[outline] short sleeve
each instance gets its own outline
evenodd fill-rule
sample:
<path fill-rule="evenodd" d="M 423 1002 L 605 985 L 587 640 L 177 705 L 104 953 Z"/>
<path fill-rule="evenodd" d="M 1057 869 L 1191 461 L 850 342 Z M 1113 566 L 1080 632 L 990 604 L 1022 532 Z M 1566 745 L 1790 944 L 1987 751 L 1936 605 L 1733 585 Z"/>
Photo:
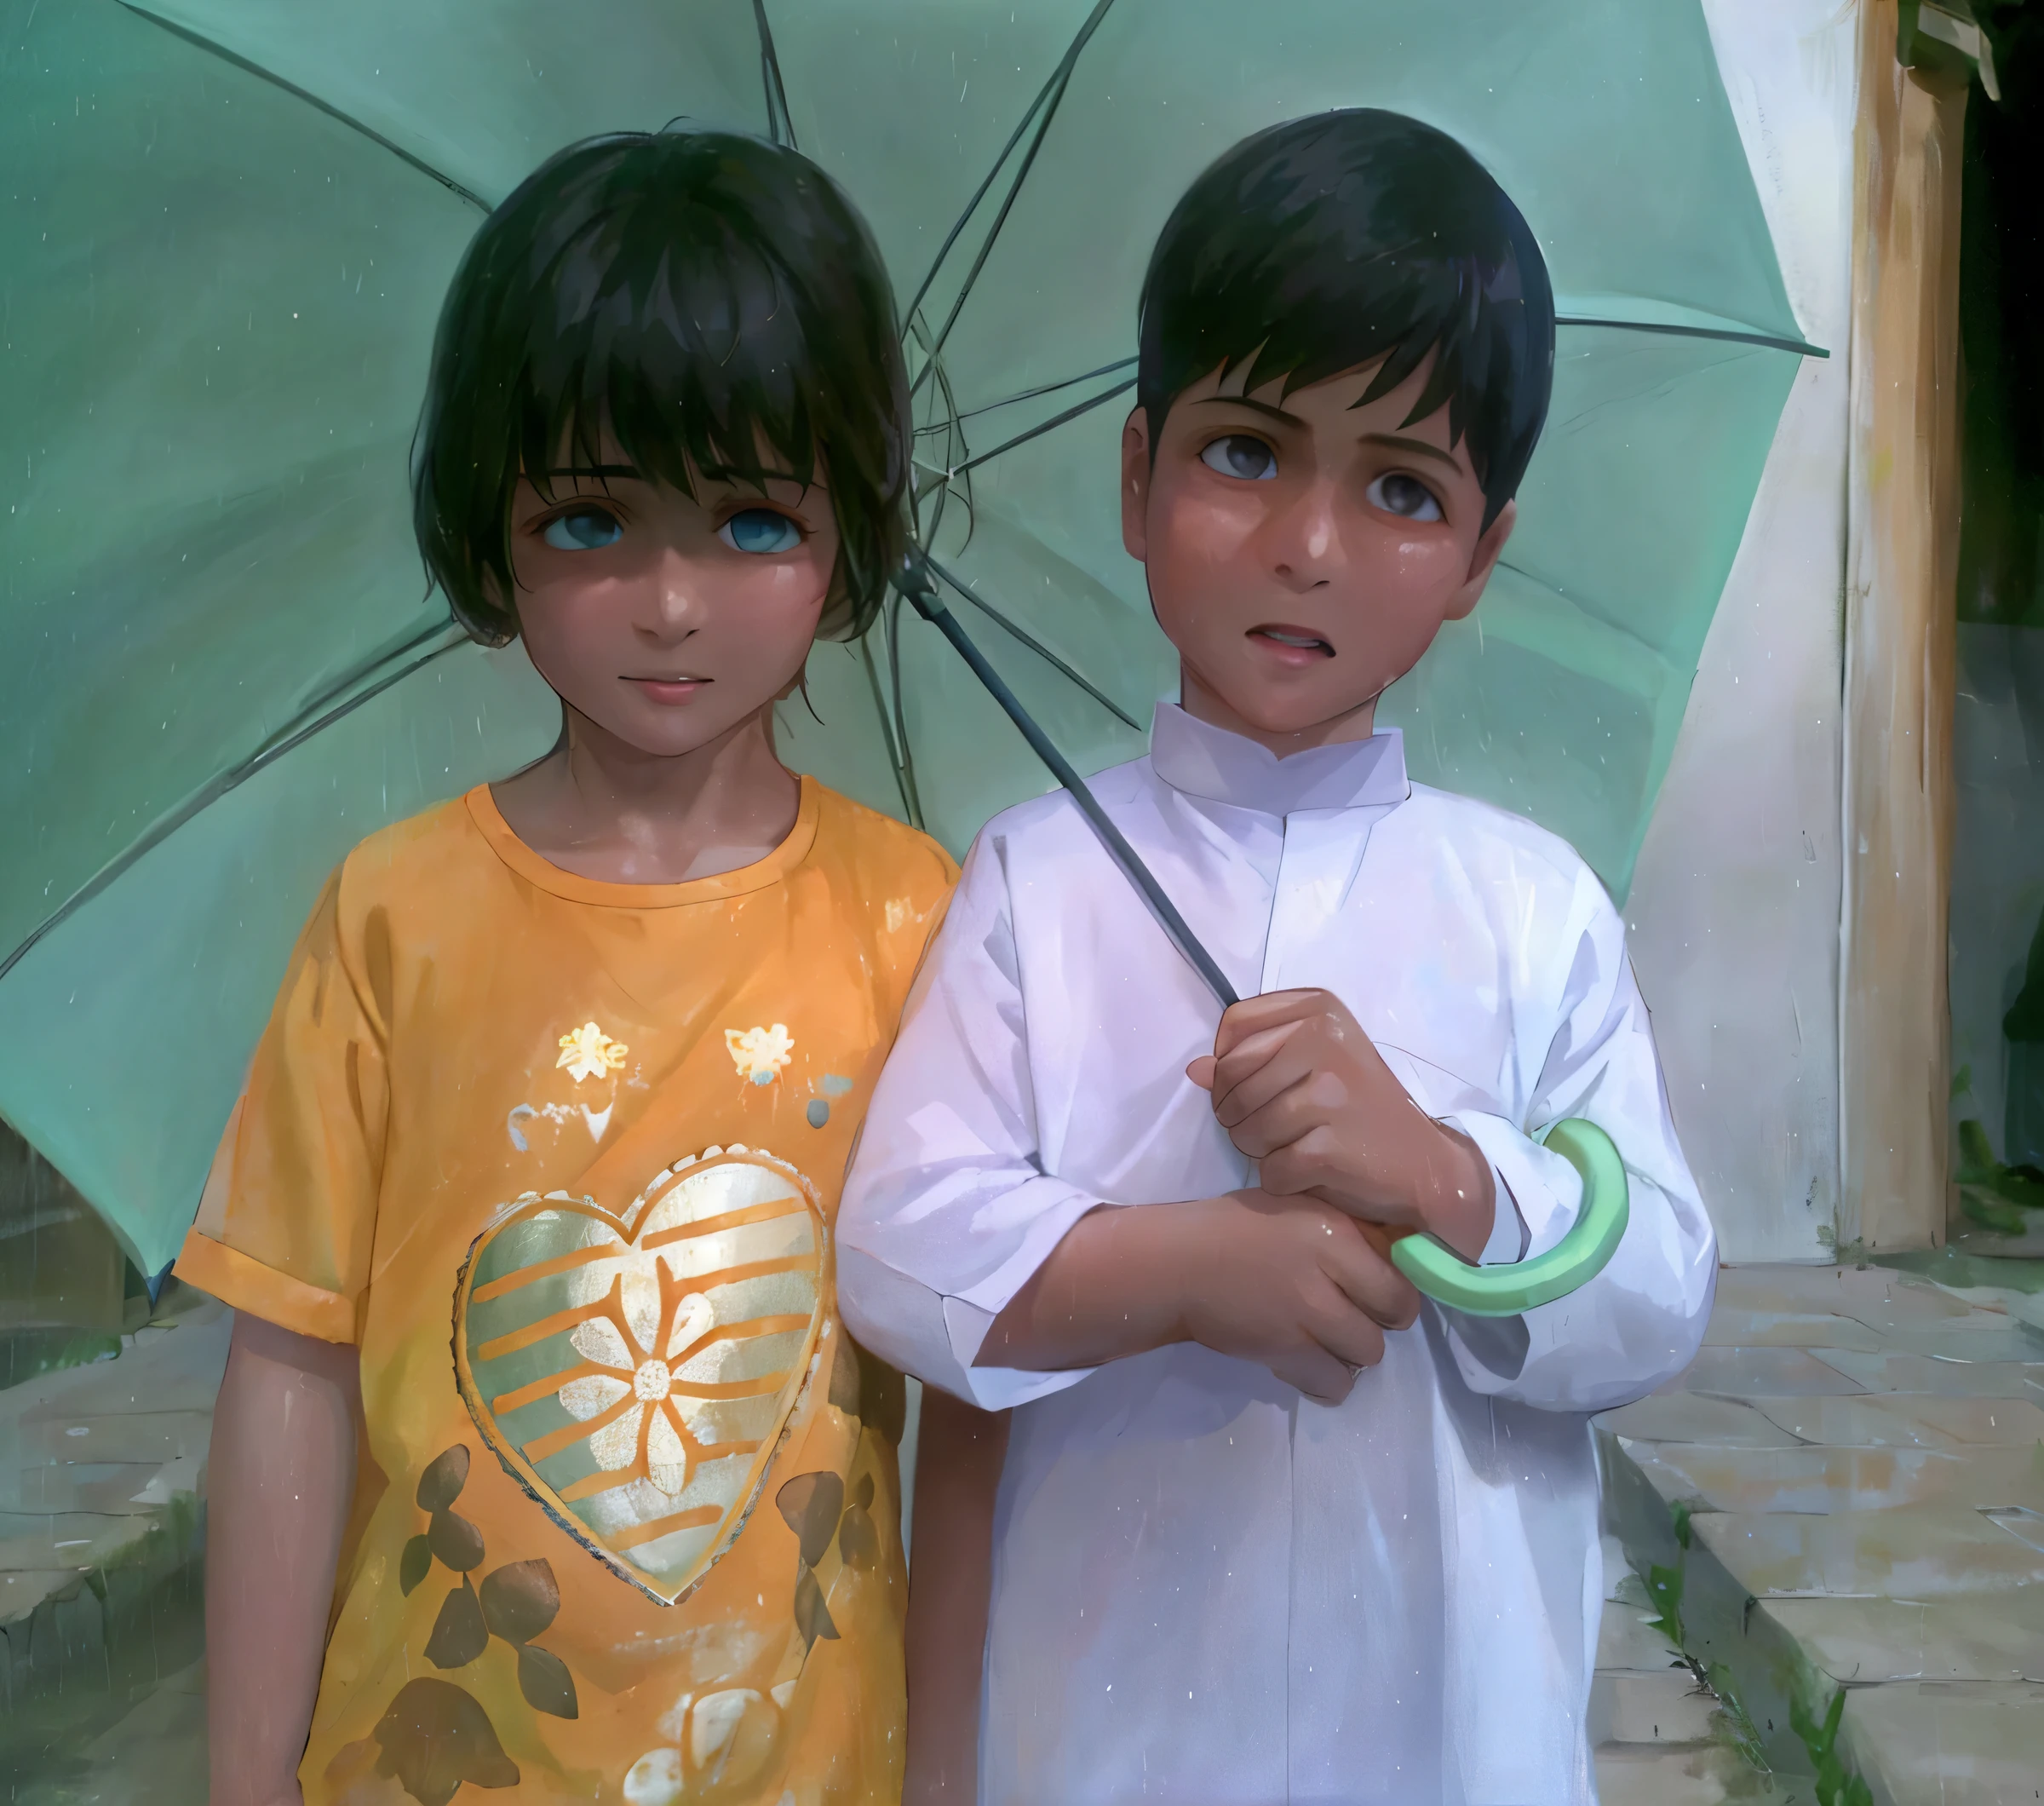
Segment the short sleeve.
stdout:
<path fill-rule="evenodd" d="M 231 1306 L 301 1333 L 333 1343 L 356 1342 L 370 1271 L 388 1115 L 385 1029 L 343 942 L 341 899 L 343 880 L 338 874 L 324 892 L 299 941 L 206 1185 L 198 1218 L 175 1263 L 178 1276 Z"/>

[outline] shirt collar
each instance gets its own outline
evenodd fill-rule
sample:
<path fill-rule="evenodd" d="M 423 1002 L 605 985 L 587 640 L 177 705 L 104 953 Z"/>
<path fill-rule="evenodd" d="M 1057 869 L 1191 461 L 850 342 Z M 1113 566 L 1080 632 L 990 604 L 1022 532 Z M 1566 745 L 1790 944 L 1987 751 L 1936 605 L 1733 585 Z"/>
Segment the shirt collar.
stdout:
<path fill-rule="evenodd" d="M 1161 701 L 1155 710 L 1150 756 L 1154 771 L 1167 785 L 1189 795 L 1269 814 L 1287 815 L 1298 811 L 1398 803 L 1410 794 L 1400 729 L 1381 729 L 1368 739 L 1323 745 L 1280 758 L 1261 745 L 1192 716 L 1178 705 Z"/>

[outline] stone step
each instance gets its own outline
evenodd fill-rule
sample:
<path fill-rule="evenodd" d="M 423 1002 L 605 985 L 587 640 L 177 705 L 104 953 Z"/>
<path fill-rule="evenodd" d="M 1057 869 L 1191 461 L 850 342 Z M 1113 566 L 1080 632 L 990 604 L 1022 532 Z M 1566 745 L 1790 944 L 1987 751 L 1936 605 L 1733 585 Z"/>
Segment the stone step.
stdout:
<path fill-rule="evenodd" d="M 1710 1346 L 1676 1389 L 1599 1420 L 1607 1516 L 1634 1569 L 1679 1571 L 1685 1648 L 1748 1718 L 1778 1785 L 1813 1773 L 1816 1728 L 1844 1689 L 1835 1751 L 1880 1806 L 1968 1806 L 2044 1797 L 2044 1343 L 2012 1301 L 2022 1290 L 1956 1291 L 1880 1270 L 1774 1268 L 1722 1273 Z M 1606 1685 L 1614 1726 L 1623 1701 Z"/>
<path fill-rule="evenodd" d="M 1601 1806 L 1816 1806 L 1816 1797 L 1808 1781 L 1774 1775 L 1750 1768 L 1732 1751 L 1715 1741 L 1697 1741 L 1685 1744 L 1603 1744 L 1594 1751 L 1594 1763 Z"/>
<path fill-rule="evenodd" d="M 0 1772 L 14 1785 L 8 1806 L 24 1806 L 29 1778 L 99 1774 L 96 1742 L 166 1713 L 181 1724 L 192 1715 L 171 1677 L 193 1674 L 203 1654 L 203 1476 L 212 1403 L 224 1363 L 231 1318 L 217 1305 L 187 1294 L 167 1318 L 125 1337 L 118 1359 L 43 1374 L 0 1392 Z M 95 1796 L 75 1791 L 49 1795 L 52 1806 L 86 1806 Z M 169 1762 L 152 1780 L 152 1798 L 170 1799 L 155 1783 L 190 1766 Z"/>

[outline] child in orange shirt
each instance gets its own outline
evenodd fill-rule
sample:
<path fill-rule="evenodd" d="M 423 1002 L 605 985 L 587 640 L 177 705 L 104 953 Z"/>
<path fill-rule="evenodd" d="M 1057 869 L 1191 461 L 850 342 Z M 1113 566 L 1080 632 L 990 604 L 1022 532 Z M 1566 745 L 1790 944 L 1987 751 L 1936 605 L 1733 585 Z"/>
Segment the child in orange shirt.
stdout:
<path fill-rule="evenodd" d="M 537 1802 L 894 1802 L 901 1784 L 903 1568 L 897 1516 L 903 1383 L 846 1339 L 835 1308 L 831 1232 L 841 1170 L 916 962 L 956 873 L 933 843 L 784 768 L 771 744 L 771 707 L 797 686 L 814 635 L 864 627 L 901 551 L 910 426 L 891 299 L 876 250 L 845 198 L 794 152 L 729 135 L 680 132 L 592 140 L 554 157 L 490 216 L 458 272 L 440 324 L 414 478 L 424 559 L 472 635 L 490 644 L 520 637 L 564 705 L 562 741 L 538 764 L 369 838 L 329 883 L 299 944 L 178 1268 L 238 1313 L 212 1446 L 208 1613 L 214 1806 L 439 1806 L 473 1787 Z"/>

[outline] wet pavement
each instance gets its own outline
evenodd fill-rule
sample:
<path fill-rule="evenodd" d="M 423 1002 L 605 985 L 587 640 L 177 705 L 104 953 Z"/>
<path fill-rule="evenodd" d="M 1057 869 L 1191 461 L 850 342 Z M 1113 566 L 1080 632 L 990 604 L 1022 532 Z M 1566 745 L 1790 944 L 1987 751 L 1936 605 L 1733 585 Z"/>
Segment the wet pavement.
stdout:
<path fill-rule="evenodd" d="M 1743 1711 L 1781 1786 L 1813 1772 L 1825 1747 L 1824 1717 L 1843 1689 L 1830 1754 L 1882 1806 L 1973 1806 L 2044 1798 L 2044 1262 L 1924 1257 L 1913 1272 L 1847 1267 L 1752 1267 L 1723 1271 L 1706 1349 L 1687 1374 L 1663 1394 L 1600 1418 L 1609 1519 L 1635 1571 L 1678 1576 L 1684 1648 Z"/>
<path fill-rule="evenodd" d="M 1725 1270 L 1704 1354 L 1676 1386 L 1599 1420 L 1607 1487 L 1606 1602 L 1590 1717 L 1605 1806 L 1812 1805 L 1824 1711 L 1846 1689 L 1833 1752 L 1884 1806 L 1963 1806 L 2044 1798 L 2044 1262 L 1925 1258 L 1922 1271 L 1777 1266 Z M 121 1357 L 0 1389 L 0 1806 L 201 1806 L 205 1795 L 202 1587 L 204 1461 L 229 1322 L 224 1310 L 187 1292 L 124 1343 Z M 1660 1628 L 1673 1575 L 1684 1659 Z"/>

